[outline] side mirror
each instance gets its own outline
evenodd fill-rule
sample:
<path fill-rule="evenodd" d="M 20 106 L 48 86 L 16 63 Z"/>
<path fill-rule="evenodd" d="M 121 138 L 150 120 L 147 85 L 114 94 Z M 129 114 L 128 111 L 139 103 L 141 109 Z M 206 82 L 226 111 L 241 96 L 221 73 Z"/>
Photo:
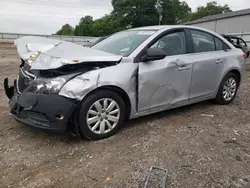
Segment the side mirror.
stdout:
<path fill-rule="evenodd" d="M 166 57 L 166 53 L 162 50 L 158 48 L 149 48 L 146 53 L 146 55 L 144 59 L 145 62 L 149 61 L 160 60 L 165 58 Z"/>

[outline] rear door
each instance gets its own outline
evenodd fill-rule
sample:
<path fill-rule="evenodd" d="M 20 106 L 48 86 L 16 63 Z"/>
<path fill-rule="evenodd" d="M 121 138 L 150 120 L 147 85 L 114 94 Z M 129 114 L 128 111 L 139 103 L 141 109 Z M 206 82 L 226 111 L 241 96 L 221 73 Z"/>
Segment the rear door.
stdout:
<path fill-rule="evenodd" d="M 191 83 L 189 99 L 204 98 L 214 95 L 215 92 L 223 74 L 224 64 L 227 58 L 227 52 L 223 49 L 225 49 L 224 42 L 215 36 L 209 33 L 202 31 L 198 30 L 194 30 L 190 29 L 190 34 L 193 40 L 194 49 L 194 53 L 189 55 L 193 62 L 192 82 Z"/>

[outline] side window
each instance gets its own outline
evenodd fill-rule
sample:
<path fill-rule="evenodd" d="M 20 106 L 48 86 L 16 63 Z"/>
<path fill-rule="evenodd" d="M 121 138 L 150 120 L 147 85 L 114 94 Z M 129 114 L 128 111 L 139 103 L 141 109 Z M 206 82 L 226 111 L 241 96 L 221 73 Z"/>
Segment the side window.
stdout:
<path fill-rule="evenodd" d="M 233 45 L 237 45 L 238 41 L 238 39 L 236 38 L 231 38 L 231 42 Z"/>
<path fill-rule="evenodd" d="M 216 49 L 216 51 L 224 50 L 223 43 L 221 40 L 215 37 L 214 38 Z"/>
<path fill-rule="evenodd" d="M 191 30 L 191 32 L 194 44 L 194 51 L 195 53 L 200 52 L 204 52 L 215 51 L 215 45 L 214 41 L 213 36 L 207 33 L 201 31 Z"/>
<path fill-rule="evenodd" d="M 246 46 L 246 43 L 241 39 L 239 39 L 239 43 L 241 47 L 242 45 L 242 47 Z"/>
<path fill-rule="evenodd" d="M 181 31 L 172 33 L 166 35 L 161 38 L 150 47 L 151 48 L 159 48 L 163 50 L 167 55 L 168 56 L 184 54 L 186 53 L 186 44 L 185 35 L 184 31 Z"/>

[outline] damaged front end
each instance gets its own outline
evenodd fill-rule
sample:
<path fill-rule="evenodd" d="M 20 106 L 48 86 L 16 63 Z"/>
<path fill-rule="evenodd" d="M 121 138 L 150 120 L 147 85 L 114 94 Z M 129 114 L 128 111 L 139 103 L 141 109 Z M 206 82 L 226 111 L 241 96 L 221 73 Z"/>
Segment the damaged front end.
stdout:
<path fill-rule="evenodd" d="M 25 124 L 42 129 L 58 133 L 62 133 L 66 131 L 68 127 L 68 124 L 73 113 L 77 106 L 77 102 L 71 99 L 69 99 L 59 96 L 58 93 L 60 89 L 69 79 L 73 77 L 78 74 L 72 74 L 55 77 L 41 77 L 41 73 L 38 71 L 36 72 L 40 74 L 34 74 L 27 69 L 27 67 L 20 67 L 19 75 L 15 81 L 13 86 L 9 86 L 8 79 L 7 77 L 4 81 L 4 86 L 6 94 L 9 99 L 10 111 L 13 115 L 15 119 Z"/>
<path fill-rule="evenodd" d="M 75 44 L 54 40 L 35 37 L 24 37 L 15 41 L 17 48 L 17 50 L 21 58 L 21 63 L 18 77 L 14 82 L 14 86 L 9 86 L 8 77 L 4 81 L 4 86 L 5 92 L 9 99 L 10 110 L 16 120 L 29 125 L 48 131 L 59 133 L 64 133 L 69 127 L 69 123 L 75 121 L 71 119 L 74 118 L 76 110 L 80 101 L 76 99 L 72 99 L 59 95 L 60 91 L 66 83 L 77 76 L 87 72 L 104 68 L 110 66 L 114 66 L 120 62 L 121 58 L 102 52 L 91 50 Z M 101 59 L 107 59 L 107 61 L 101 61 Z"/>

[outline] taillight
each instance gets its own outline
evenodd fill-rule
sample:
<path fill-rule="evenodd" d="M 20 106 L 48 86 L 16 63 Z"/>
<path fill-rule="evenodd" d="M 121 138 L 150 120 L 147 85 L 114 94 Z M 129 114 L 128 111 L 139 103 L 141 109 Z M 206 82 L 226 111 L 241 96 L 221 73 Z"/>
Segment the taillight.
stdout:
<path fill-rule="evenodd" d="M 245 53 L 243 53 L 243 57 L 244 57 L 246 63 L 246 61 L 247 57 Z"/>

